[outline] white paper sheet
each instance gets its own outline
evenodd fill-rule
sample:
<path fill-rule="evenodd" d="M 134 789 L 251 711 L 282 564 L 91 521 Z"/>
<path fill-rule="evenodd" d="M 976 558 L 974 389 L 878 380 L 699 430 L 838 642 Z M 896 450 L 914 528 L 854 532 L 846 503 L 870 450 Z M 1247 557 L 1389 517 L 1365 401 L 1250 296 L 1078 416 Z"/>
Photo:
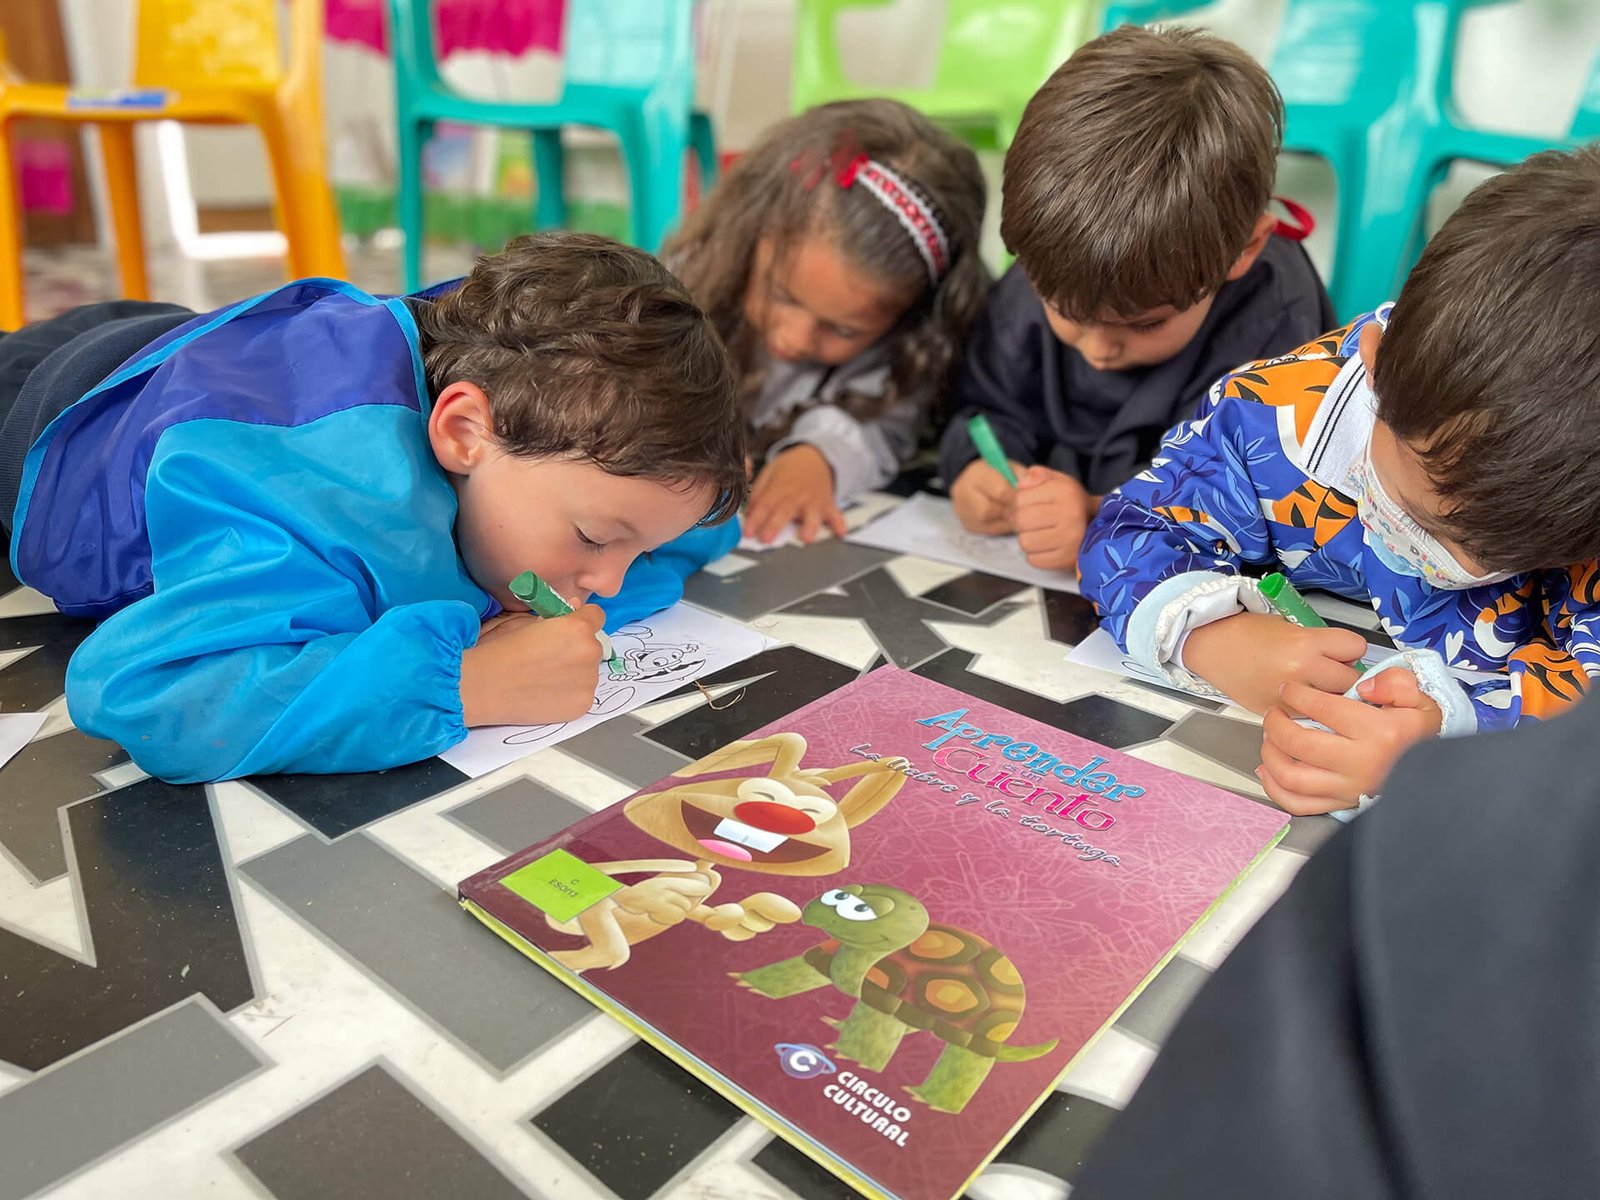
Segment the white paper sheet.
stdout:
<path fill-rule="evenodd" d="M 792 523 L 783 528 L 770 543 L 764 542 L 751 535 L 743 535 L 735 548 L 747 552 L 762 552 L 782 548 L 788 546 L 802 544 L 798 536 L 798 527 Z M 819 539 L 832 536 L 831 531 L 824 529 L 819 532 Z"/>
<path fill-rule="evenodd" d="M 0 769 L 18 753 L 41 729 L 48 716 L 44 713 L 21 712 L 23 713 L 0 714 Z"/>
<path fill-rule="evenodd" d="M 1065 655 L 1068 662 L 1097 668 L 1145 682 L 1179 694 L 1190 694 L 1175 686 L 1163 676 L 1151 672 L 1120 650 L 1109 633 L 1103 627 L 1097 629 Z M 1369 642 L 1369 649 L 1362 659 L 1369 667 L 1395 654 L 1394 648 Z M 1476 682 L 1490 677 L 1488 673 L 1452 668 L 1452 673 L 1467 682 Z M 1228 705 L 1234 702 L 1222 698 Z"/>
<path fill-rule="evenodd" d="M 1048 571 L 1029 566 L 1015 536 L 986 537 L 969 533 L 961 527 L 949 501 L 920 493 L 890 513 L 849 534 L 848 541 L 957 565 L 1045 588 L 1075 593 L 1080 589 L 1071 571 Z"/>
<path fill-rule="evenodd" d="M 525 727 L 509 726 L 474 728 L 464 741 L 439 755 L 444 760 L 472 777 L 479 777 L 521 757 L 556 744 L 611 717 L 659 699 L 694 679 L 744 660 L 778 643 L 738 622 L 712 615 L 681 603 L 672 608 L 610 634 L 615 653 L 624 660 L 623 673 L 615 676 L 604 666 L 594 705 L 588 714 L 572 722 Z"/>

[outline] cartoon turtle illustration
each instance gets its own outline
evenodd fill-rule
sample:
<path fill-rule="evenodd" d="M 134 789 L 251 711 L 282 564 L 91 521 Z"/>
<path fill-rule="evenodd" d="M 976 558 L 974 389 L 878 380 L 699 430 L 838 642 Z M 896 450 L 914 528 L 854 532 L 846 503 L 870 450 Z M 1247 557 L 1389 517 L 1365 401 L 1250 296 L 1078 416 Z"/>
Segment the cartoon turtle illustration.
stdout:
<path fill-rule="evenodd" d="M 886 884 L 854 884 L 828 891 L 805 906 L 801 920 L 829 937 L 800 955 L 731 976 L 742 986 L 775 1000 L 830 985 L 858 1001 L 844 1021 L 829 1020 L 839 1033 L 830 1049 L 874 1072 L 885 1069 L 907 1031 L 927 1030 L 946 1045 L 924 1082 L 906 1090 L 935 1109 L 958 1114 L 973 1097 L 996 1062 L 1025 1062 L 1052 1052 L 1059 1039 L 1026 1047 L 1005 1045 L 1022 1018 L 1025 994 L 1022 978 L 1011 960 L 987 940 L 967 930 L 931 921 L 925 907 L 909 893 Z"/>

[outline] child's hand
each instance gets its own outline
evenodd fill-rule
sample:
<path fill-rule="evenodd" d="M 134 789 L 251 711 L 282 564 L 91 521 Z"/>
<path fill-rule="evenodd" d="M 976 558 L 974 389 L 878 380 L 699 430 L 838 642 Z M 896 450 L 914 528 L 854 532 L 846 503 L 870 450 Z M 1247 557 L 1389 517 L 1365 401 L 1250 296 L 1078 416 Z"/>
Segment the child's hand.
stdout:
<path fill-rule="evenodd" d="M 1354 806 L 1362 794 L 1375 794 L 1400 755 L 1414 743 L 1437 735 L 1442 725 L 1442 710 L 1422 693 L 1412 672 L 1394 667 L 1361 684 L 1357 694 L 1381 708 L 1295 683 L 1283 685 L 1283 703 L 1328 727 L 1329 732 L 1297 725 L 1282 707 L 1271 708 L 1264 719 L 1263 765 L 1257 774 L 1269 799 L 1293 815 L 1320 813 Z"/>
<path fill-rule="evenodd" d="M 769 544 L 789 523 L 799 523 L 799 539 L 806 544 L 813 542 L 824 524 L 838 537 L 844 537 L 846 528 L 843 516 L 835 501 L 833 472 L 825 457 L 813 446 L 803 444 L 790 447 L 767 461 L 754 482 L 744 520 L 747 534 Z"/>
<path fill-rule="evenodd" d="M 1358 674 L 1352 665 L 1368 651 L 1366 640 L 1353 631 L 1333 627 L 1317 629 L 1300 627 L 1276 615 L 1240 613 L 1192 630 L 1183 646 L 1183 666 L 1253 712 L 1263 713 L 1280 703 L 1279 686 L 1292 682 L 1338 697 L 1357 681 Z"/>
<path fill-rule="evenodd" d="M 602 648 L 596 635 L 603 626 L 604 614 L 596 605 L 585 605 L 570 615 L 542 620 L 525 614 L 512 614 L 484 624 L 478 643 L 462 653 L 460 689 L 466 726 L 512 724 L 530 725 L 571 721 L 587 712 L 593 703 L 598 682 Z"/>
<path fill-rule="evenodd" d="M 1016 489 L 997 471 L 981 459 L 976 459 L 962 471 L 950 488 L 950 496 L 954 510 L 963 528 L 975 534 L 995 536 L 1013 533 L 1016 529 Z M 1020 474 L 1023 468 L 1013 462 L 1013 469 Z"/>
<path fill-rule="evenodd" d="M 1037 465 L 1028 468 L 1020 477 L 1016 493 L 1016 526 L 1019 544 L 1031 565 L 1039 569 L 1068 570 L 1076 565 L 1078 553 L 1088 523 L 1098 509 L 1098 501 L 1087 492 L 1080 482 L 1068 475 Z"/>

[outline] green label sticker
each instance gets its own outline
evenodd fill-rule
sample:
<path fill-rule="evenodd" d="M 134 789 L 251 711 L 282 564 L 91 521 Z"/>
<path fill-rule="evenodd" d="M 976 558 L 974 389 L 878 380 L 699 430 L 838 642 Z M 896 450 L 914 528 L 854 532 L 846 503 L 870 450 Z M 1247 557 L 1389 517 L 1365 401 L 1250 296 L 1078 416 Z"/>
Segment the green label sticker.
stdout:
<path fill-rule="evenodd" d="M 567 921 L 623 887 L 622 883 L 564 850 L 556 849 L 502 878 L 501 884 L 557 921 Z"/>

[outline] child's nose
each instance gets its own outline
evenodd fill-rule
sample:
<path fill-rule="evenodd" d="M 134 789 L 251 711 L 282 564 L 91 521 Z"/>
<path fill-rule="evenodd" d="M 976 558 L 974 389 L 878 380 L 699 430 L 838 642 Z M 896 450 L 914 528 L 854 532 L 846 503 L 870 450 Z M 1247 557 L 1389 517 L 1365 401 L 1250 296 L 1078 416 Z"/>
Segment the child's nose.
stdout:
<path fill-rule="evenodd" d="M 1079 340 L 1078 349 L 1086 359 L 1103 361 L 1114 358 L 1119 348 L 1118 341 L 1102 328 L 1092 328 L 1086 331 Z"/>
<path fill-rule="evenodd" d="M 794 314 L 783 321 L 776 331 L 776 336 L 773 340 L 779 348 L 791 356 L 799 358 L 815 358 L 818 354 L 821 335 L 821 329 L 817 322 L 802 314 Z"/>
<path fill-rule="evenodd" d="M 581 572 L 577 579 L 578 585 L 588 592 L 607 597 L 613 596 L 620 588 L 628 567 L 633 559 L 629 556 L 613 562 L 599 563 Z"/>

